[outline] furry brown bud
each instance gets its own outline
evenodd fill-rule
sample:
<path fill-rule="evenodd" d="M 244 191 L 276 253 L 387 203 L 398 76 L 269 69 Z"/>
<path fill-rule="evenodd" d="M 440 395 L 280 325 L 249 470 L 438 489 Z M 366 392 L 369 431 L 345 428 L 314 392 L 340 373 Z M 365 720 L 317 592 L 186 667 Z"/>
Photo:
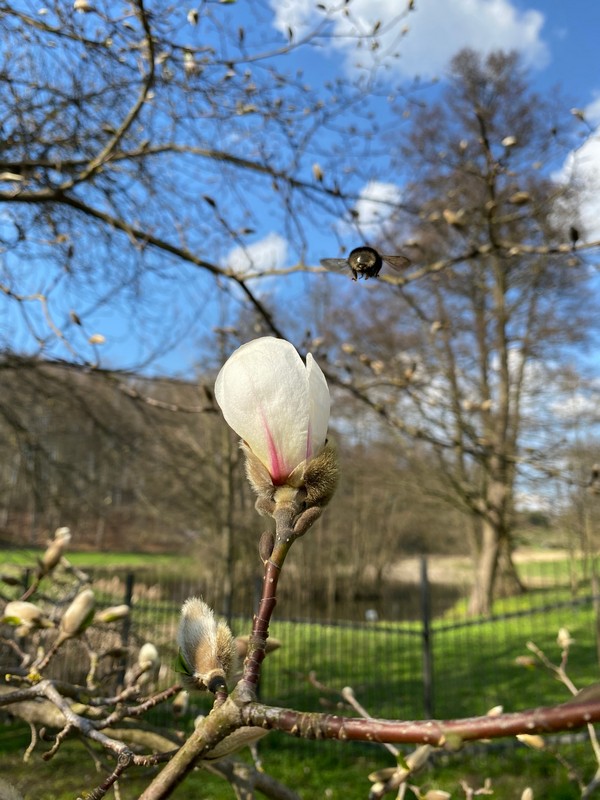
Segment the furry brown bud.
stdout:
<path fill-rule="evenodd" d="M 331 444 L 326 444 L 324 448 L 313 458 L 297 467 L 289 476 L 284 485 L 305 492 L 302 502 L 305 509 L 313 507 L 323 508 L 331 499 L 336 489 L 339 478 L 339 468 L 335 451 Z M 271 477 L 268 471 L 260 461 L 246 445 L 242 442 L 241 447 L 246 457 L 246 473 L 249 481 L 258 498 L 256 506 L 260 513 L 267 515 L 272 515 L 276 505 L 276 496 L 281 487 L 273 484 Z"/>
<path fill-rule="evenodd" d="M 214 692 L 225 687 L 227 680 L 235 669 L 236 653 L 235 639 L 228 626 L 224 621 L 215 619 L 212 609 L 200 598 L 190 598 L 184 602 L 177 638 L 179 650 L 177 669 L 185 676 L 186 683 L 192 688 Z"/>
<path fill-rule="evenodd" d="M 332 446 L 327 444 L 317 456 L 307 463 L 304 472 L 303 481 L 306 492 L 306 507 L 314 506 L 323 507 L 330 501 L 337 487 L 339 476 L 339 468 L 336 453 Z"/>
<path fill-rule="evenodd" d="M 157 682 L 159 675 L 161 663 L 159 652 L 154 644 L 150 642 L 145 642 L 139 650 L 138 657 L 137 684 L 141 687 L 146 687 Z"/>
<path fill-rule="evenodd" d="M 272 531 L 265 531 L 261 536 L 259 543 L 259 554 L 262 561 L 265 562 L 269 559 L 272 553 L 275 541 L 275 537 Z"/>

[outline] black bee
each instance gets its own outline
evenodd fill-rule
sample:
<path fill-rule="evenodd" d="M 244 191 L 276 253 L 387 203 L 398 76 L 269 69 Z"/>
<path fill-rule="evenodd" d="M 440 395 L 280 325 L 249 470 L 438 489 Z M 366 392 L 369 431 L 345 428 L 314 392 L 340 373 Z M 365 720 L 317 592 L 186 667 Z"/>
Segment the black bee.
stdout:
<path fill-rule="evenodd" d="M 383 266 L 384 262 L 389 266 L 398 271 L 408 266 L 411 260 L 406 257 L 399 255 L 381 255 L 373 248 L 366 246 L 362 246 L 352 250 L 347 258 L 325 258 L 320 260 L 321 265 L 331 270 L 340 271 L 346 269 L 350 270 L 355 281 L 360 277 L 367 279 L 371 277 L 377 277 Z"/>

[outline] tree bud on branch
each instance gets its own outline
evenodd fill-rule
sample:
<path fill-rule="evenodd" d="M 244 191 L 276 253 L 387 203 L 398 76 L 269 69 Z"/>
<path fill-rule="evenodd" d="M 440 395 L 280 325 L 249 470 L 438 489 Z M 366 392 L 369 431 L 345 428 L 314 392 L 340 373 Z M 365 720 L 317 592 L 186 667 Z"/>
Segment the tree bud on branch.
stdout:
<path fill-rule="evenodd" d="M 17 627 L 19 635 L 26 635 L 36 629 L 44 627 L 54 627 L 52 622 L 45 617 L 41 609 L 31 602 L 15 600 L 8 603 L 5 607 L 3 615 L 0 619 L 0 623 L 5 623 Z"/>
<path fill-rule="evenodd" d="M 71 638 L 78 635 L 84 631 L 93 620 L 95 603 L 95 597 L 92 589 L 85 589 L 76 596 L 63 615 L 60 622 L 60 635 L 62 639 Z"/>
<path fill-rule="evenodd" d="M 212 609 L 200 598 L 189 598 L 184 602 L 177 638 L 179 649 L 177 671 L 181 672 L 189 687 L 213 692 L 226 687 L 226 683 L 233 672 L 236 664 L 236 645 L 232 632 L 224 621 L 215 619 Z"/>
<path fill-rule="evenodd" d="M 154 644 L 150 642 L 146 642 L 141 647 L 138 654 L 138 668 L 135 674 L 137 685 L 142 688 L 154 683 L 158 680 L 161 663 L 159 652 Z"/>
<path fill-rule="evenodd" d="M 108 623 L 117 621 L 126 618 L 130 613 L 130 607 L 126 604 L 120 604 L 122 605 L 112 606 L 101 610 L 96 613 L 94 619 L 94 623 Z"/>
<path fill-rule="evenodd" d="M 59 564 L 68 545 L 71 539 L 70 529 L 67 527 L 60 527 L 55 532 L 53 540 L 49 544 L 41 560 L 39 573 L 40 577 L 48 574 Z"/>

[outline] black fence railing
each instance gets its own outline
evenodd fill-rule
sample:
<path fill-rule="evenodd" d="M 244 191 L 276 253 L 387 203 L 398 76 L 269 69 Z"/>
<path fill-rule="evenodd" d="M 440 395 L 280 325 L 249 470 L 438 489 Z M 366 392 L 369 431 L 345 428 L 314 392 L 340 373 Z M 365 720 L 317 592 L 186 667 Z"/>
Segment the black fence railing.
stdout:
<path fill-rule="evenodd" d="M 420 560 L 419 580 L 411 583 L 412 620 L 386 619 L 380 607 L 366 608 L 362 597 L 359 613 L 340 606 L 338 619 L 315 619 L 296 604 L 289 589 L 272 622 L 271 634 L 282 646 L 265 661 L 260 691 L 265 702 L 308 710 L 339 705 L 341 688 L 350 685 L 371 715 L 398 718 L 452 717 L 484 713 L 493 706 L 502 705 L 508 710 L 552 703 L 567 699 L 567 690 L 540 667 L 527 643 L 532 640 L 551 660 L 560 661 L 561 653 L 556 637 L 560 628 L 568 628 L 572 638 L 567 671 L 578 686 L 598 680 L 598 593 L 594 591 L 595 563 L 588 559 L 524 564 L 520 569 L 527 592 L 496 602 L 494 614 L 486 618 L 470 618 L 466 611 L 466 585 L 462 591 L 463 597 L 447 608 L 436 596 L 439 581 L 431 579 L 427 559 Z M 117 643 L 129 647 L 128 660 L 103 661 L 103 670 L 124 673 L 145 641 L 153 641 L 162 657 L 161 686 L 178 680 L 172 668 L 176 652 L 176 633 L 181 603 L 187 596 L 201 596 L 218 610 L 223 607 L 217 583 L 206 585 L 168 573 L 96 570 L 91 574 L 100 607 L 125 602 L 132 606 L 131 617 L 94 636 L 105 638 L 90 643 L 102 651 Z M 81 659 L 73 659 L 67 647 L 63 658 L 57 658 L 52 668 L 53 677 L 81 680 L 83 676 L 73 674 L 86 668 Z M 235 635 L 249 634 L 252 609 L 246 615 L 233 616 L 231 623 Z M 388 597 L 393 595 L 394 587 L 387 587 Z"/>
<path fill-rule="evenodd" d="M 411 620 L 382 620 L 378 613 L 365 613 L 366 619 L 313 619 L 301 612 L 290 616 L 290 600 L 277 607 L 270 634 L 282 644 L 265 662 L 260 693 L 266 702 L 309 710 L 337 704 L 342 687 L 351 686 L 372 715 L 409 718 L 450 717 L 482 713 L 499 704 L 509 710 L 567 700 L 567 690 L 542 668 L 527 644 L 531 641 L 556 663 L 562 657 L 557 637 L 560 628 L 568 629 L 573 639 L 567 668 L 576 684 L 583 685 L 598 679 L 598 599 L 588 561 L 585 575 L 580 564 L 574 580 L 572 568 L 560 562 L 527 567 L 522 581 L 531 587 L 525 593 L 496 602 L 495 613 L 485 619 L 468 617 L 465 599 L 444 613 L 434 615 L 436 584 L 430 581 L 427 559 L 421 559 L 419 582 L 412 589 L 418 597 L 420 613 Z M 134 649 L 148 639 L 156 644 L 164 659 L 163 680 L 175 679 L 169 668 L 173 661 L 180 603 L 187 596 L 200 595 L 219 609 L 220 597 L 211 597 L 202 585 L 178 582 L 175 592 L 172 580 L 141 572 L 118 580 L 96 573 L 96 584 L 102 593 L 111 587 L 115 595 L 101 598 L 107 602 L 131 601 L 132 611 L 128 643 Z M 236 636 L 249 633 L 251 614 L 234 616 L 230 622 Z"/>

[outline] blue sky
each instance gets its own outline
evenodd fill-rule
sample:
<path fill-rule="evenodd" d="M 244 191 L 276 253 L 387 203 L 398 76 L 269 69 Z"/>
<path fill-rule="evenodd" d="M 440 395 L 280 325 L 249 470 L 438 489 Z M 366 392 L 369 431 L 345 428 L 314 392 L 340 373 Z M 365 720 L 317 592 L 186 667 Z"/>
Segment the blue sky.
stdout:
<path fill-rule="evenodd" d="M 518 49 L 531 69 L 532 84 L 545 94 L 558 85 L 566 101 L 565 114 L 572 107 L 584 109 L 592 126 L 600 124 L 600 70 L 597 57 L 600 28 L 600 3 L 596 0 L 556 0 L 530 3 L 525 0 L 416 0 L 415 9 L 393 24 L 405 0 L 352 0 L 349 19 L 340 14 L 325 17 L 314 0 L 267 0 L 262 4 L 241 0 L 225 8 L 233 25 L 245 25 L 248 37 L 283 45 L 291 27 L 296 38 L 321 25 L 333 36 L 321 38 L 318 48 L 300 48 L 290 59 L 290 69 L 300 67 L 314 87 L 340 76 L 355 78 L 361 75 L 360 61 L 370 64 L 370 52 L 357 52 L 350 34 L 357 28 L 368 31 L 380 22 L 379 49 L 374 53 L 382 62 L 382 77 L 389 87 L 409 85 L 417 75 L 427 82 L 437 77 L 443 83 L 445 65 L 456 52 L 466 46 L 486 52 L 495 49 Z M 151 324 L 127 297 L 86 316 L 85 336 L 98 332 L 107 339 L 97 350 L 103 365 L 129 367 L 139 363 L 158 345 L 144 334 L 146 323 L 155 331 L 164 309 L 163 354 L 154 361 L 148 371 L 192 375 L 203 333 L 227 318 L 228 300 L 206 307 L 206 286 L 215 280 L 201 271 L 166 268 L 162 279 L 150 278 L 136 290 L 152 301 L 154 319 Z M 261 269 L 292 267 L 301 255 L 316 265 L 320 256 L 335 256 L 340 243 L 349 249 L 357 243 L 339 220 L 335 229 L 316 224 L 310 233 L 311 249 L 300 254 L 280 220 L 268 212 L 263 214 L 245 252 L 224 242 L 218 261 L 243 273 Z M 401 187 L 399 175 L 392 181 L 381 175 L 381 164 L 373 158 L 372 177 L 354 188 L 361 198 L 356 205 L 365 236 L 376 238 L 377 227 L 386 223 L 376 199 L 400 197 Z M 582 125 L 582 147 L 577 156 L 553 167 L 558 171 L 582 167 L 593 177 L 600 176 L 600 149 L 589 129 Z M 600 205 L 590 193 L 587 211 L 590 229 L 600 217 Z M 16 326 L 18 346 L 27 349 L 27 337 L 14 315 L 8 324 Z M 252 280 L 253 289 L 260 294 L 275 291 L 273 282 Z M 286 291 L 301 290 L 305 276 L 286 278 Z M 384 120 L 387 113 L 388 101 L 372 101 Z M 177 8 L 185 36 L 187 6 Z M 82 307 L 74 297 L 66 307 Z M 84 336 L 84 332 L 74 328 L 74 336 Z M 306 162 L 308 180 L 312 164 Z M 69 357 L 58 348 L 54 353 Z"/>
<path fill-rule="evenodd" d="M 531 71 L 532 84 L 544 94 L 558 88 L 564 97 L 566 115 L 571 107 L 583 109 L 592 125 L 600 124 L 600 69 L 597 56 L 600 31 L 600 2 L 589 0 L 530 2 L 526 0 L 416 0 L 414 12 L 409 13 L 384 36 L 381 51 L 399 54 L 387 59 L 382 75 L 389 75 L 389 83 L 410 85 L 416 75 L 427 81 L 438 79 L 443 84 L 445 67 L 455 53 L 466 46 L 486 52 L 495 49 L 518 49 Z M 366 31 L 381 20 L 383 30 L 403 6 L 400 0 L 352 0 L 353 18 L 350 22 L 340 16 L 327 28 L 335 37 L 324 42 L 316 54 L 302 49 L 295 57 L 309 79 L 325 80 L 339 74 L 355 77 L 362 73 L 356 61 L 366 55 L 357 54 L 352 41 L 343 36 L 360 25 Z M 317 25 L 324 17 L 313 0 L 270 0 L 274 13 L 270 24 L 284 36 L 290 26 L 298 37 Z M 282 267 L 295 263 L 293 248 L 277 230 L 268 230 L 257 236 L 252 248 L 254 265 Z M 369 199 L 401 193 L 402 189 L 374 174 L 373 180 L 359 188 L 364 197 L 361 210 L 363 230 L 375 238 L 377 226 L 386 222 Z M 593 173 L 600 170 L 600 153 L 587 127 L 582 125 L 582 151 L 576 159 Z M 315 230 L 315 261 L 336 243 L 329 231 Z M 234 248 L 228 257 L 228 264 L 250 270 L 254 267 L 244 254 Z M 588 214 L 591 229 L 600 212 L 591 193 Z M 570 167 L 568 160 L 554 167 L 559 172 Z M 600 226 L 590 231 L 590 238 L 600 237 Z M 379 108 L 384 115 L 387 108 L 383 102 Z M 348 248 L 356 243 L 349 239 Z"/>

